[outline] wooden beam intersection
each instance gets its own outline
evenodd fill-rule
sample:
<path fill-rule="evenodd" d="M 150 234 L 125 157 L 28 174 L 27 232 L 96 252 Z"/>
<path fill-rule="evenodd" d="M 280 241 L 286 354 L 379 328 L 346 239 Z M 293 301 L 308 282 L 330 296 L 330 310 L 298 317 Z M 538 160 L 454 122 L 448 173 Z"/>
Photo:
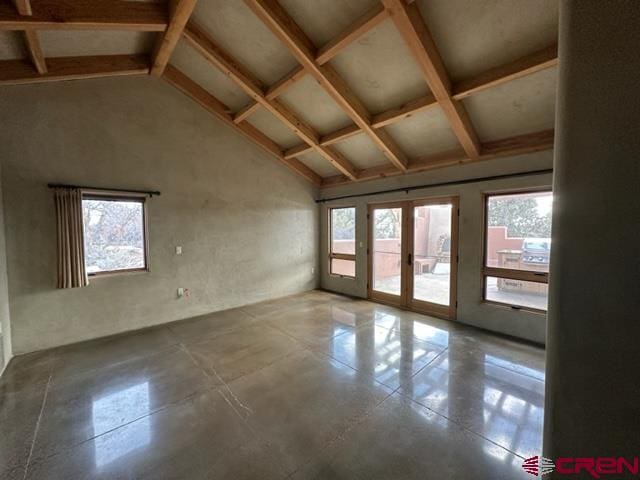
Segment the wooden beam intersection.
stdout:
<path fill-rule="evenodd" d="M 388 18 L 388 13 L 384 7 L 380 4 L 376 4 L 374 7 L 359 18 L 343 31 L 321 48 L 316 55 L 316 62 L 321 65 L 326 63 L 349 46 L 352 43 Z"/>
<path fill-rule="evenodd" d="M 529 134 L 519 135 L 495 141 L 481 143 L 481 153 L 476 160 L 471 161 L 462 149 L 454 150 L 435 154 L 416 159 L 410 162 L 406 173 L 413 173 L 456 165 L 488 160 L 503 157 L 515 156 L 552 149 L 554 141 L 554 130 L 546 130 Z M 388 166 L 377 166 L 360 170 L 359 181 L 365 181 L 403 174 Z M 349 179 L 340 175 L 325 177 L 322 182 L 323 187 L 337 186 L 351 183 Z"/>
<path fill-rule="evenodd" d="M 39 74 L 43 74 L 48 73 L 44 56 L 38 37 L 37 32 L 33 30 L 28 29 L 23 32 L 26 46 L 30 57 L 34 66 Z M 32 10 L 30 0 L 14 0 L 14 2 L 16 9 L 20 15 L 29 16 L 33 14 Z"/>
<path fill-rule="evenodd" d="M 337 151 L 329 147 L 320 145 L 318 133 L 308 124 L 287 107 L 276 99 L 269 99 L 264 92 L 264 88 L 259 82 L 246 68 L 233 58 L 210 38 L 207 34 L 194 23 L 190 23 L 184 31 L 184 36 L 193 48 L 204 56 L 206 60 L 226 75 L 252 98 L 276 117 L 313 149 L 326 159 L 339 171 L 352 180 L 357 180 L 357 170 L 344 156 Z"/>
<path fill-rule="evenodd" d="M 453 98 L 462 99 L 490 88 L 557 65 L 557 45 L 553 45 L 508 63 L 488 70 L 468 79 L 463 80 L 453 85 Z M 373 116 L 371 125 L 375 128 L 392 124 L 435 106 L 439 104 L 431 93 Z M 329 145 L 362 133 L 361 129 L 356 125 L 350 125 L 321 137 L 320 144 Z M 307 145 L 296 145 L 285 152 L 286 157 L 299 155 L 309 151 Z"/>
<path fill-rule="evenodd" d="M 316 56 L 316 61 L 319 65 L 323 65 L 340 53 L 356 40 L 388 18 L 388 13 L 381 4 L 378 4 L 369 11 L 355 21 L 342 32 L 330 41 L 319 50 Z M 267 96 L 271 99 L 275 98 L 306 76 L 308 72 L 303 66 L 299 66 L 273 85 L 267 92 Z M 234 121 L 239 122 L 243 121 L 260 108 L 259 103 L 251 103 L 238 114 Z"/>
<path fill-rule="evenodd" d="M 30 30 L 25 30 L 24 35 L 26 46 L 33 64 L 39 74 L 47 74 L 47 68 L 45 59 L 36 31 Z"/>
<path fill-rule="evenodd" d="M 397 28 L 418 64 L 430 88 L 451 124 L 452 129 L 470 160 L 478 159 L 480 153 L 480 142 L 464 106 L 451 97 L 452 86 L 437 48 L 416 4 L 406 4 L 404 0 L 382 0 Z"/>
<path fill-rule="evenodd" d="M 153 55 L 153 59 L 150 73 L 155 76 L 160 76 L 167 64 L 195 7 L 197 0 L 172 0 L 169 5 L 171 11 L 169 23 L 164 33 L 160 35 Z"/>
<path fill-rule="evenodd" d="M 297 159 L 285 159 L 279 146 L 265 135 L 250 124 L 237 125 L 233 121 L 232 117 L 228 112 L 228 107 L 207 91 L 188 77 L 182 72 L 169 63 L 163 73 L 163 78 L 215 116 L 224 123 L 256 144 L 291 170 L 315 184 L 320 185 L 322 178 Z"/>
<path fill-rule="evenodd" d="M 294 21 L 275 0 L 245 0 L 245 2 L 263 22 L 283 43 L 305 69 L 317 80 L 320 85 L 370 138 L 392 163 L 400 170 L 406 170 L 407 158 L 394 141 L 383 129 L 376 130 L 371 125 L 371 116 L 362 103 L 347 86 L 344 81 L 329 64 L 320 65 L 316 60 L 317 51 L 312 42 Z"/>

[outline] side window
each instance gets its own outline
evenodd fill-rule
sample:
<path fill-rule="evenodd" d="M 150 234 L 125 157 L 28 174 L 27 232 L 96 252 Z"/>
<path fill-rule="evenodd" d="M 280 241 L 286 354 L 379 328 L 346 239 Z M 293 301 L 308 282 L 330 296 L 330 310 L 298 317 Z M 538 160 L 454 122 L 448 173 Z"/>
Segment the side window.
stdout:
<path fill-rule="evenodd" d="M 552 195 L 551 191 L 541 191 L 490 195 L 486 195 L 485 220 L 485 259 L 483 271 L 484 283 L 484 301 L 509 305 L 513 307 L 543 311 L 547 311 L 549 262 L 551 247 L 551 217 Z"/>
<path fill-rule="evenodd" d="M 82 205 L 85 251 L 85 262 L 87 274 L 93 276 L 110 273 L 148 270 L 148 257 L 146 237 L 146 231 L 145 198 L 125 198 L 89 194 L 83 196 Z"/>
<path fill-rule="evenodd" d="M 330 274 L 354 278 L 355 276 L 355 254 L 356 250 L 355 239 L 355 207 L 348 207 L 346 208 L 333 208 L 329 209 L 329 270 Z"/>

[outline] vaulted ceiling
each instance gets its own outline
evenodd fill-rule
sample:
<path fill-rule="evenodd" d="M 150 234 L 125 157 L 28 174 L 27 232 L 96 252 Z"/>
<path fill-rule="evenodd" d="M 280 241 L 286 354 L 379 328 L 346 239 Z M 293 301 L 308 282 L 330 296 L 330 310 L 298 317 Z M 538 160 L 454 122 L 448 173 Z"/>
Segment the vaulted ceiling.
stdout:
<path fill-rule="evenodd" d="M 288 167 L 317 185 L 329 186 L 520 154 L 552 148 L 557 60 L 557 0 L 246 0 L 175 0 L 168 3 L 112 0 L 0 0 L 0 86 L 110 76 L 152 74 L 163 78 Z"/>

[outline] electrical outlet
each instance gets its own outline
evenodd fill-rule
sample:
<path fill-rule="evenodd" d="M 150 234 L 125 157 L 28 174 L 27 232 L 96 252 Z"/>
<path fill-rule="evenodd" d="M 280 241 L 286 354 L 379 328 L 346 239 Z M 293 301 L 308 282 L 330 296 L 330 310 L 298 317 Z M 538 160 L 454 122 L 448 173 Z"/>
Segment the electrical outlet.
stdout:
<path fill-rule="evenodd" d="M 176 245 L 175 250 L 176 255 L 182 255 L 182 246 L 177 246 Z"/>
<path fill-rule="evenodd" d="M 311 267 L 311 274 L 315 274 L 315 267 Z"/>
<path fill-rule="evenodd" d="M 185 289 L 181 287 L 180 286 L 177 290 L 177 296 L 178 298 L 182 298 L 183 297 L 185 293 Z"/>

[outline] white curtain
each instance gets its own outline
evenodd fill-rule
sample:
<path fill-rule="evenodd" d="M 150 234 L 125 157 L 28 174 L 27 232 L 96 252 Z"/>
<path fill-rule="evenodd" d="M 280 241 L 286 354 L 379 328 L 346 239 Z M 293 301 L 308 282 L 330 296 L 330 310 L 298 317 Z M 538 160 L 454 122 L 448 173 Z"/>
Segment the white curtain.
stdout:
<path fill-rule="evenodd" d="M 82 209 L 82 191 L 77 188 L 55 188 L 56 219 L 57 229 L 57 243 L 58 265 L 57 288 L 76 288 L 88 285 L 88 279 L 85 268 L 83 220 Z"/>

